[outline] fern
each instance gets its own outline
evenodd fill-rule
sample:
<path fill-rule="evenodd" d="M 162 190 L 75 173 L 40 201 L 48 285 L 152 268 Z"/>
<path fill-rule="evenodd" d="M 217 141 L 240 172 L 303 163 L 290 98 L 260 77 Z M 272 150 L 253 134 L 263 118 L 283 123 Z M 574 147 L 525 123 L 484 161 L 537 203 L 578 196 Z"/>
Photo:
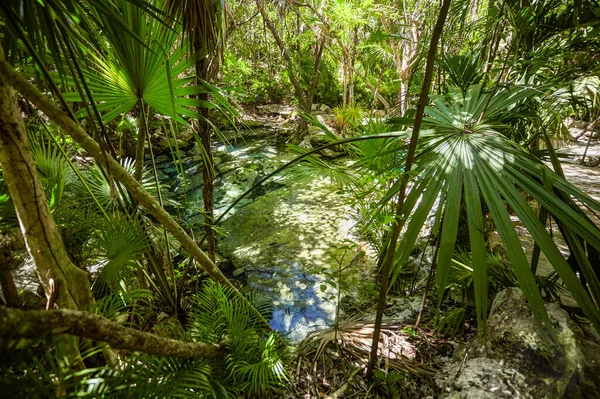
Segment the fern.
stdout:
<path fill-rule="evenodd" d="M 225 358 L 225 363 L 213 365 L 214 369 L 223 375 L 223 381 L 228 382 L 228 386 L 234 392 L 239 390 L 252 395 L 262 394 L 281 385 L 287 378 L 283 365 L 283 359 L 279 353 L 274 333 L 270 332 L 265 340 L 266 332 L 260 329 L 258 321 L 253 319 L 248 305 L 231 296 L 225 288 L 212 282 L 207 282 L 197 297 L 194 309 L 190 316 L 190 334 L 194 340 L 225 345 L 229 348 L 229 353 Z"/>

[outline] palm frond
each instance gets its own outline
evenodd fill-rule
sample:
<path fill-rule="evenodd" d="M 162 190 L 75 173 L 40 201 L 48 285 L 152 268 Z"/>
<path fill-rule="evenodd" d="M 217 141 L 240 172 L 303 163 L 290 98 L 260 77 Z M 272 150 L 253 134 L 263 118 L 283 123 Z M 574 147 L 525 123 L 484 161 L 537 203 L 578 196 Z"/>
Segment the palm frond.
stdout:
<path fill-rule="evenodd" d="M 50 205 L 51 210 L 56 210 L 62 199 L 66 184 L 71 179 L 72 171 L 68 161 L 60 150 L 51 142 L 46 143 L 39 139 L 35 139 L 31 141 L 31 152 L 38 170 L 39 175 L 43 183 Z"/>
<path fill-rule="evenodd" d="M 600 314 L 592 299 L 562 255 L 546 230 L 518 190 L 526 191 L 554 216 L 595 247 L 600 247 L 600 229 L 583 216 L 583 211 L 564 202 L 544 185 L 544 176 L 551 176 L 552 189 L 574 197 L 597 210 L 600 204 L 549 170 L 546 166 L 523 149 L 501 136 L 493 128 L 493 118 L 497 117 L 513 104 L 526 96 L 526 93 L 510 92 L 492 98 L 486 112 L 482 114 L 487 95 L 476 87 L 470 89 L 462 102 L 449 104 L 437 99 L 434 109 L 430 107 L 428 124 L 436 130 L 423 134 L 416 163 L 421 174 L 416 181 L 422 181 L 433 170 L 437 171 L 421 195 L 420 202 L 410 221 L 398 253 L 398 264 L 403 264 L 417 236 L 410 229 L 418 230 L 437 197 L 446 198 L 441 205 L 450 211 L 464 194 L 469 224 L 469 233 L 473 260 L 476 303 L 483 304 L 478 306 L 478 318 L 480 325 L 484 325 L 487 300 L 487 270 L 484 254 L 484 237 L 481 206 L 483 200 L 500 235 L 516 278 L 528 299 L 537 318 L 550 326 L 536 282 L 509 214 L 509 208 L 516 214 L 540 247 L 592 323 L 599 329 Z M 438 261 L 438 286 L 445 286 L 449 263 L 439 256 Z M 441 230 L 440 241 L 449 243 L 444 253 L 454 249 L 452 237 L 455 227 Z M 463 175 L 463 189 L 452 193 L 453 180 Z M 448 212 L 448 218 L 456 217 L 453 212 Z M 445 218 L 444 227 L 450 224 Z"/>
<path fill-rule="evenodd" d="M 98 251 L 97 258 L 101 266 L 100 272 L 98 277 L 100 284 L 105 284 L 112 289 L 116 289 L 120 280 L 127 274 L 131 273 L 136 264 L 136 261 L 142 260 L 144 252 L 148 249 L 148 243 L 137 221 L 123 215 L 113 214 L 103 225 L 95 242 Z"/>

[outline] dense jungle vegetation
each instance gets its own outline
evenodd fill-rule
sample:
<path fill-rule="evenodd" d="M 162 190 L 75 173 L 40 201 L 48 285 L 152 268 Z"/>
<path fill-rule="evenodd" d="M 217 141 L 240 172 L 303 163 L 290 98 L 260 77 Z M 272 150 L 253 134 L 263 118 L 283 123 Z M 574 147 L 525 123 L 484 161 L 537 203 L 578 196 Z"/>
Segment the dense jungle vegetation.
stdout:
<path fill-rule="evenodd" d="M 593 150 L 600 130 L 600 4 L 594 0 L 235 0 L 1 0 L 0 11 L 0 397 L 252 398 L 543 397 L 600 397 L 600 388 L 583 358 L 600 355 L 600 201 L 596 171 L 600 161 Z M 477 397 L 438 381 L 469 368 L 477 350 L 491 358 L 529 362 L 508 378 L 510 390 L 490 381 Z M 343 219 L 353 226 L 335 247 L 296 244 L 267 269 L 251 270 L 247 259 L 281 247 L 265 238 L 271 229 L 326 242 L 322 229 Z M 531 318 L 532 332 L 515 339 L 544 348 L 534 353 L 503 347 L 511 338 L 498 332 L 502 326 L 521 324 L 501 306 L 517 291 L 524 301 L 518 316 Z M 294 340 L 294 292 L 310 295 L 304 302 L 327 313 Z M 283 222 L 271 222 L 282 196 L 320 203 L 330 215 L 283 213 Z M 576 169 L 581 185 L 565 172 L 565 150 L 579 139 L 585 149 Z M 248 275 L 261 273 L 278 282 L 277 290 L 261 291 Z M 246 168 L 240 166 L 253 143 L 268 154 Z M 241 254 L 229 237 L 239 233 L 255 245 Z M 587 336 L 583 349 L 569 346 L 569 334 Z M 534 356 L 547 356 L 553 368 L 549 378 Z M 227 185 L 225 176 L 236 176 L 238 186 Z M 329 187 L 321 198 L 315 182 Z M 31 271 L 35 282 L 23 281 Z"/>

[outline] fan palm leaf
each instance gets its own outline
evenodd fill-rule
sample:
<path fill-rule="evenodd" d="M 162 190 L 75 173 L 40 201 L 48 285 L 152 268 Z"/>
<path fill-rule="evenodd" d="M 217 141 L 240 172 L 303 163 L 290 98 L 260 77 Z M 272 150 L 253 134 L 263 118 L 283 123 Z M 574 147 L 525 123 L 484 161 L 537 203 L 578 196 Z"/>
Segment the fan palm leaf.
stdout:
<path fill-rule="evenodd" d="M 140 227 L 136 221 L 123 216 L 113 215 L 104 224 L 100 230 L 96 242 L 98 253 L 98 259 L 102 267 L 99 276 L 99 283 L 104 284 L 111 289 L 115 289 L 118 283 L 128 271 L 128 267 L 135 267 L 137 261 L 141 260 L 149 245 Z"/>
<path fill-rule="evenodd" d="M 39 176 L 41 177 L 50 205 L 51 210 L 56 210 L 62 199 L 66 185 L 73 173 L 68 161 L 58 147 L 49 142 L 45 143 L 41 140 L 35 139 L 32 134 L 31 141 L 31 151 L 38 170 Z"/>
<path fill-rule="evenodd" d="M 556 174 L 526 150 L 503 136 L 500 131 L 504 126 L 496 121 L 513 106 L 531 94 L 533 90 L 508 88 L 491 97 L 479 86 L 471 86 L 463 98 L 453 96 L 454 101 L 434 100 L 434 106 L 427 109 L 426 125 L 431 129 L 421 135 L 415 170 L 420 172 L 407 199 L 405 214 L 409 221 L 397 254 L 396 265 L 403 265 L 407 259 L 425 220 L 438 200 L 445 211 L 440 234 L 437 282 L 441 294 L 445 286 L 455 247 L 461 203 L 464 203 L 468 220 L 469 239 L 473 268 L 476 305 L 479 325 L 485 327 L 487 307 L 487 275 L 485 239 L 482 206 L 484 202 L 499 234 L 518 282 L 528 299 L 534 314 L 549 327 L 549 321 L 535 279 L 511 218 L 510 210 L 518 217 L 551 263 L 571 294 L 596 328 L 600 329 L 600 313 L 594 302 L 598 303 L 597 278 L 593 270 L 587 270 L 586 277 L 590 277 L 588 292 L 562 255 L 542 223 L 522 195 L 521 191 L 528 193 L 559 222 L 567 226 L 577 235 L 596 248 L 600 248 L 600 229 L 587 218 L 582 210 L 561 198 L 575 198 L 593 210 L 600 210 L 600 204 Z M 392 281 L 398 278 L 401 269 L 397 266 L 392 272 Z M 396 190 L 393 186 L 386 198 L 391 198 Z"/>
<path fill-rule="evenodd" d="M 195 57 L 185 57 L 187 50 L 186 45 L 179 46 L 174 50 L 181 31 L 181 26 L 177 25 L 172 29 L 163 25 L 161 21 L 148 16 L 142 9 L 125 0 L 116 0 L 126 25 L 110 24 L 108 17 L 102 14 L 97 17 L 106 24 L 105 35 L 107 43 L 102 54 L 90 54 L 92 68 L 83 73 L 94 98 L 82 98 L 79 92 L 65 93 L 65 99 L 76 102 L 95 101 L 105 123 L 109 122 L 121 115 L 128 113 L 141 101 L 151 106 L 155 111 L 168 116 L 181 123 L 185 123 L 184 116 L 202 118 L 194 108 L 201 107 L 215 107 L 212 103 L 188 97 L 210 91 L 209 86 L 204 84 L 191 85 L 196 77 L 185 73 L 194 66 Z M 133 31 L 135 36 L 127 34 L 126 29 Z M 156 5 L 160 6 L 162 2 L 157 0 Z"/>

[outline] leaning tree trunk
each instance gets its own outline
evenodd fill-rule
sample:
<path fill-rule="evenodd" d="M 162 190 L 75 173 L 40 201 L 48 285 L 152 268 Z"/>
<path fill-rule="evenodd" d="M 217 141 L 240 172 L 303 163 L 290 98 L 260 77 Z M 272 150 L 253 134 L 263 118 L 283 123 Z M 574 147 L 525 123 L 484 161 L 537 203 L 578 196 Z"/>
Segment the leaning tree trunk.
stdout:
<path fill-rule="evenodd" d="M 388 289 L 389 277 L 395 257 L 398 238 L 403 225 L 404 205 L 408 180 L 416 151 L 417 143 L 429 94 L 438 44 L 452 0 L 443 0 L 437 20 L 433 30 L 430 45 L 427 56 L 424 77 L 416 112 L 415 120 L 405 164 L 404 172 L 400 178 L 401 182 L 396 209 L 394 224 L 387 246 L 384 251 L 384 256 L 381 274 L 381 279 L 377 310 L 369 360 L 366 375 L 370 379 L 377 361 L 381 325 L 383 314 L 385 308 Z"/>
<path fill-rule="evenodd" d="M 47 200 L 34 163 L 23 121 L 14 90 L 0 76 L 0 161 L 26 244 L 28 252 L 34 261 L 37 273 L 48 298 L 55 298 L 58 306 L 62 308 L 75 309 L 82 308 L 92 303 L 92 296 L 87 273 L 74 265 L 65 250 L 58 230 L 51 215 Z M 0 48 L 0 57 L 4 56 Z"/>
<path fill-rule="evenodd" d="M 157 356 L 183 358 L 216 358 L 223 355 L 222 348 L 217 345 L 203 343 L 179 341 L 136 330 L 91 313 L 80 311 L 59 309 L 47 311 L 0 308 L 0 338 L 10 339 L 21 338 L 37 339 L 44 338 L 50 335 L 61 335 L 68 334 L 108 343 L 111 348 L 141 352 Z"/>

